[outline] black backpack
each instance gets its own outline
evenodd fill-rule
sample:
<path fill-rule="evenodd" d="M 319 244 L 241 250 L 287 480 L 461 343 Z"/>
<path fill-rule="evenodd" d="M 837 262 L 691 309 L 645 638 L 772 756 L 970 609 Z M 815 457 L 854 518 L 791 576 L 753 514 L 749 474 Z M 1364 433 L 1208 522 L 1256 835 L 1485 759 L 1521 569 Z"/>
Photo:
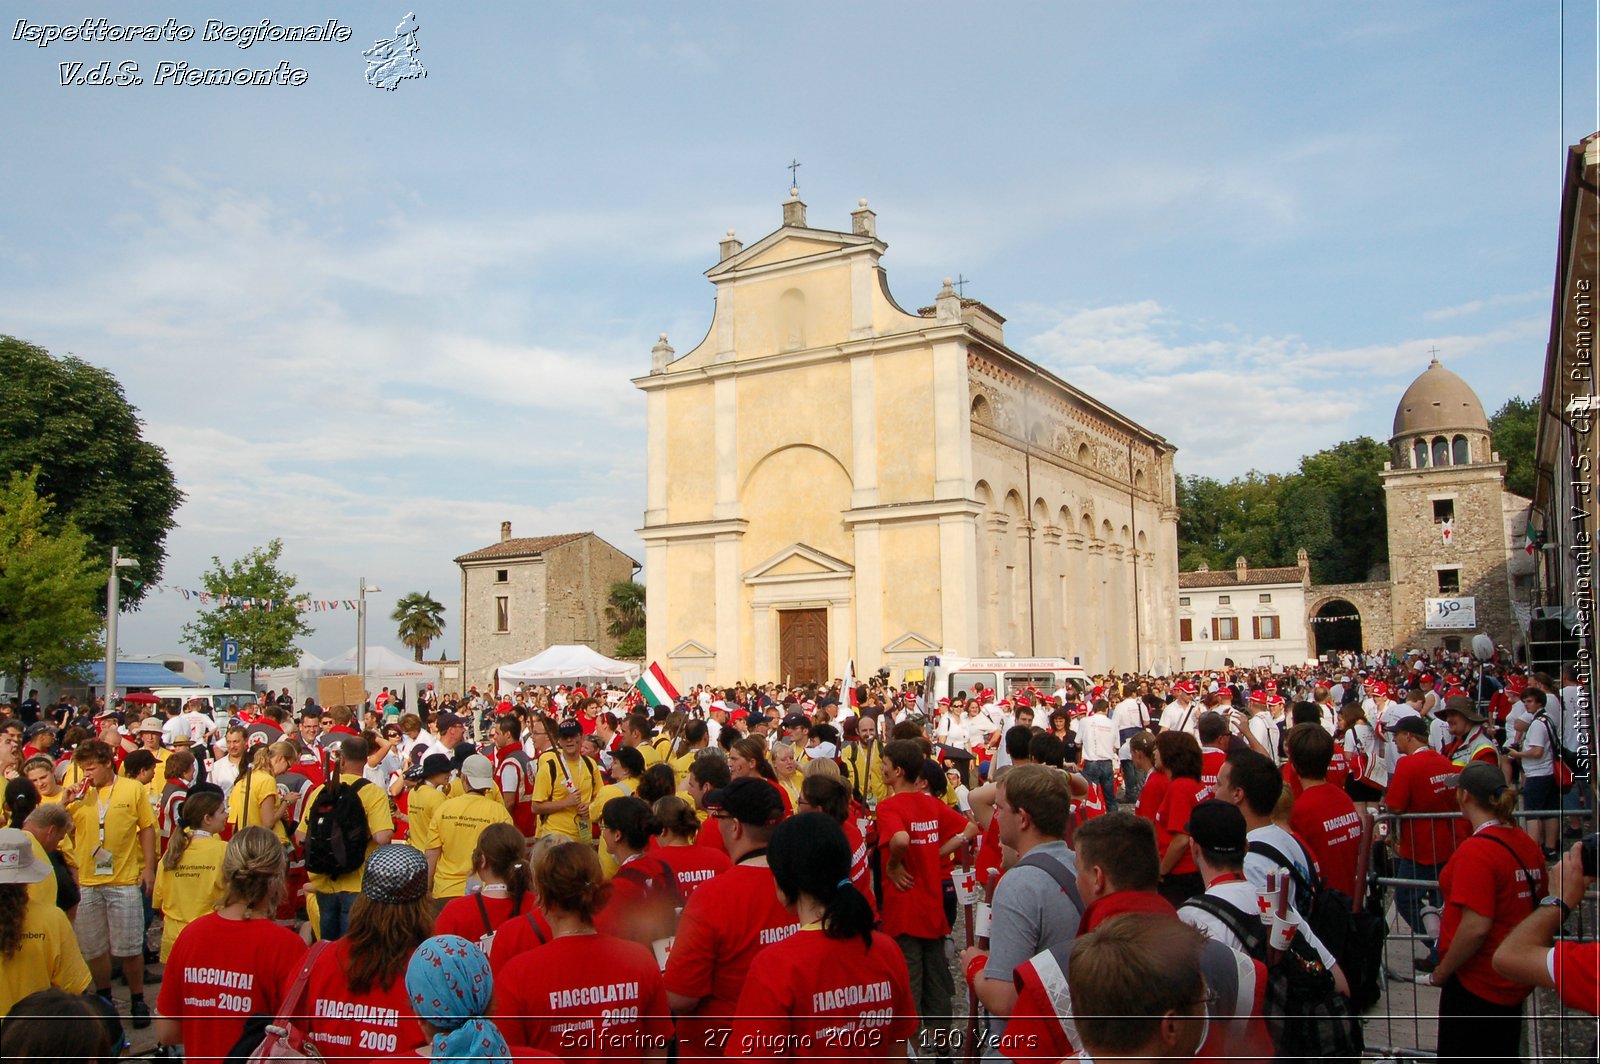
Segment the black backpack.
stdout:
<path fill-rule="evenodd" d="M 308 873 L 338 877 L 360 869 L 364 864 L 370 833 L 366 813 L 360 791 L 370 782 L 363 778 L 346 785 L 335 776 L 319 790 L 308 815 L 305 845 L 305 867 Z"/>
<path fill-rule="evenodd" d="M 1309 1060 L 1322 1059 L 1331 1064 L 1354 1064 L 1365 1050 L 1361 1025 L 1343 996 L 1336 992 L 1334 978 L 1304 936 L 1295 936 L 1288 949 L 1274 960 L 1270 956 L 1265 928 L 1261 920 L 1214 896 L 1200 895 L 1184 904 L 1218 918 L 1241 942 L 1245 953 L 1268 968 L 1264 1010 L 1266 1022 L 1279 1057 Z"/>
<path fill-rule="evenodd" d="M 1350 987 L 1350 1008 L 1358 1015 L 1377 1005 L 1383 994 L 1383 970 L 1387 925 L 1381 913 L 1361 908 L 1345 893 L 1324 884 L 1307 881 L 1285 855 L 1269 844 L 1256 841 L 1249 843 L 1249 851 L 1268 857 L 1288 871 L 1294 884 L 1295 908 L 1317 937 L 1335 958 L 1345 975 Z"/>

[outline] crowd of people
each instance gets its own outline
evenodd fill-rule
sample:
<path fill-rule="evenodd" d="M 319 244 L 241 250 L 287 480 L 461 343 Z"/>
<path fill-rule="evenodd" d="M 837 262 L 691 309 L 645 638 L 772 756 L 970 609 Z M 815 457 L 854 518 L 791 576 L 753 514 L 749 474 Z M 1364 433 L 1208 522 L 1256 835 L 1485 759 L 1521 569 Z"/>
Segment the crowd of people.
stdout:
<path fill-rule="evenodd" d="M 640 692 L 564 686 L 405 701 L 386 690 L 366 705 L 323 707 L 269 691 L 252 710 L 218 721 L 200 705 L 13 705 L 1 718 L 0 1053 L 110 1061 L 126 1047 L 123 1026 L 154 1029 L 159 1054 L 241 1061 L 268 1039 L 344 1062 L 418 1053 L 438 1059 L 982 1056 L 1028 1064 L 1065 1058 L 1352 1058 L 1383 962 L 1359 923 L 1392 877 L 1394 910 L 1419 942 L 1415 978 L 1439 986 L 1439 1054 L 1468 1060 L 1516 1057 L 1526 995 L 1545 985 L 1576 1009 L 1600 1013 L 1596 945 L 1556 940 L 1595 877 L 1590 717 L 1578 680 L 1441 655 L 1151 677 L 1101 677 L 1090 688 L 924 691 L 916 684 L 697 687 L 674 705 L 648 706 Z M 979 1007 L 968 1023 L 956 1021 L 958 988 Z M 112 1003 L 116 979 L 128 989 L 125 1019 Z"/>

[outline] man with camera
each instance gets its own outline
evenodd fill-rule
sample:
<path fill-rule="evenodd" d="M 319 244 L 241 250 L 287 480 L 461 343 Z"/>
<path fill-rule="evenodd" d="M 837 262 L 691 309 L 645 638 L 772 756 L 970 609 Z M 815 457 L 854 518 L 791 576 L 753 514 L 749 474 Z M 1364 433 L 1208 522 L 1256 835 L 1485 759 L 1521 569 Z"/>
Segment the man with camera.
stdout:
<path fill-rule="evenodd" d="M 1597 860 L 1600 856 L 1600 834 L 1592 834 L 1572 847 L 1551 873 L 1550 893 L 1537 904 L 1531 914 L 1512 930 L 1493 955 L 1493 967 L 1504 978 L 1526 985 L 1556 990 L 1564 1004 L 1592 1015 L 1600 1015 L 1600 942 L 1554 942 L 1556 934 L 1597 877 Z"/>

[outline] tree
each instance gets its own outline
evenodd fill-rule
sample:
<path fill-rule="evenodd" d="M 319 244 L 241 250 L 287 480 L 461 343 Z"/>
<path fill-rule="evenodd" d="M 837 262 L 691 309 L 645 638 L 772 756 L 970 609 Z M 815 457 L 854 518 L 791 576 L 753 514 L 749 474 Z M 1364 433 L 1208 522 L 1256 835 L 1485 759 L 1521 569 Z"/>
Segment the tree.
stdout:
<path fill-rule="evenodd" d="M 419 593 L 413 592 L 400 598 L 391 616 L 398 624 L 397 630 L 400 641 L 414 651 L 414 660 L 420 663 L 427 648 L 442 635 L 445 624 L 443 618 L 444 606 L 432 597 L 430 592 Z"/>
<path fill-rule="evenodd" d="M 253 685 L 256 671 L 296 665 L 300 655 L 295 640 L 312 632 L 295 607 L 297 578 L 279 569 L 282 541 L 275 538 L 264 548 L 254 548 L 244 558 L 225 565 L 213 555 L 211 568 L 201 576 L 205 590 L 215 601 L 184 627 L 181 634 L 189 648 L 221 670 L 221 649 L 224 636 L 239 640 L 241 666 L 250 672 Z"/>
<path fill-rule="evenodd" d="M 165 541 L 184 496 L 177 486 L 163 449 L 144 439 L 140 420 L 113 374 L 74 357 L 54 358 L 46 349 L 0 334 L 0 478 L 38 468 L 37 491 L 54 502 L 49 522 L 56 526 L 69 519 L 89 538 L 93 557 L 108 557 L 113 545 L 138 562 L 138 568 L 122 572 L 121 605 L 133 608 L 160 578 L 166 557 Z M 98 597 L 94 608 L 103 612 L 104 597 Z"/>
<path fill-rule="evenodd" d="M 646 588 L 637 581 L 617 581 L 609 589 L 606 613 L 608 620 L 608 633 L 617 640 L 614 653 L 619 657 L 642 658 L 645 653 Z"/>
<path fill-rule="evenodd" d="M 51 522 L 52 502 L 38 493 L 38 470 L 25 474 L 11 473 L 0 495 L 0 667 L 14 677 L 19 692 L 27 691 L 27 678 L 34 674 L 55 675 L 97 657 L 101 652 L 101 618 L 94 608 L 108 573 L 87 539 L 70 518 Z"/>
<path fill-rule="evenodd" d="M 1513 396 L 1489 420 L 1493 449 L 1507 465 L 1505 484 L 1506 490 L 1531 499 L 1536 491 L 1535 455 L 1539 417 L 1538 402 Z"/>

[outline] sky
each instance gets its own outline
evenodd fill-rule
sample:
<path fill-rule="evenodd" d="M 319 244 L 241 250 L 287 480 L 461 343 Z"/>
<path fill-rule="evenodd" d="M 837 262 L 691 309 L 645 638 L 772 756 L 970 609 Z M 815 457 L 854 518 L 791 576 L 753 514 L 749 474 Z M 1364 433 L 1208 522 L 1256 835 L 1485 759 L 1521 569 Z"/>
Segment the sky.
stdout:
<path fill-rule="evenodd" d="M 590 530 L 640 559 L 645 460 L 643 376 L 659 332 L 686 353 L 710 326 L 717 243 L 730 227 L 749 245 L 778 226 L 793 162 L 812 227 L 845 229 L 859 196 L 876 210 L 890 287 L 902 307 L 929 303 L 946 275 L 1006 317 L 1007 344 L 1176 444 L 1180 474 L 1291 470 L 1302 455 L 1362 434 L 1386 440 L 1400 392 L 1437 355 L 1476 389 L 1490 414 L 1509 397 L 1537 394 L 1549 324 L 1564 147 L 1600 127 L 1595 4 L 1559 2 L 1105 4 L 1078 2 L 551 3 L 95 5 L 12 0 L 0 25 L 1 158 L 0 330 L 113 371 L 186 491 L 161 585 L 196 589 L 212 555 L 231 560 L 275 537 L 309 598 L 350 599 L 370 581 L 370 641 L 400 649 L 387 615 L 402 593 L 426 590 L 447 605 L 444 651 L 457 652 L 458 554 L 492 543 L 505 519 L 519 536 Z M 197 604 L 167 590 L 122 619 L 124 654 L 171 652 Z M 96 18 L 194 27 L 191 41 L 38 43 L 27 28 Z M 411 10 L 426 76 L 387 90 L 367 85 L 363 55 Z M 302 84 L 224 87 L 155 83 L 159 65 L 303 69 Z M 340 22 L 347 42 L 205 42 L 207 20 L 257 26 L 264 16 L 279 26 Z M 315 614 L 305 648 L 326 658 L 355 645 L 354 612 Z M 61 84 L 102 62 L 137 64 L 142 85 Z"/>

